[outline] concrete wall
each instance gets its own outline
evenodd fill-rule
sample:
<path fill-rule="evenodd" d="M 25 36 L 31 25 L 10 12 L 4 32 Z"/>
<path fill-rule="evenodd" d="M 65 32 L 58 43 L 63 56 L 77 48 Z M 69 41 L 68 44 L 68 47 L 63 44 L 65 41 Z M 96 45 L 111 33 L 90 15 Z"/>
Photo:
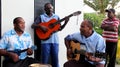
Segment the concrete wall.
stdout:
<path fill-rule="evenodd" d="M 27 32 L 30 32 L 32 36 L 32 33 L 33 35 L 31 28 L 30 27 L 33 22 L 34 16 L 34 0 L 1 0 L 2 8 L 2 34 L 12 28 L 13 28 L 13 20 L 14 18 L 19 16 L 24 18 L 24 19 L 26 23 L 26 28 Z"/>
<path fill-rule="evenodd" d="M 63 64 L 67 61 L 66 54 L 66 48 L 64 42 L 64 38 L 65 36 L 74 32 L 79 31 L 79 27 L 81 22 L 83 19 L 83 14 L 80 14 L 79 16 L 74 16 L 70 18 L 68 23 L 65 28 L 61 31 L 59 33 L 59 43 L 60 41 L 59 50 L 59 57 L 60 67 L 63 67 Z M 83 13 L 82 11 L 83 9 L 83 0 L 55 0 L 55 13 L 59 15 L 61 19 L 66 16 L 70 15 L 72 13 L 77 11 L 81 11 Z"/>

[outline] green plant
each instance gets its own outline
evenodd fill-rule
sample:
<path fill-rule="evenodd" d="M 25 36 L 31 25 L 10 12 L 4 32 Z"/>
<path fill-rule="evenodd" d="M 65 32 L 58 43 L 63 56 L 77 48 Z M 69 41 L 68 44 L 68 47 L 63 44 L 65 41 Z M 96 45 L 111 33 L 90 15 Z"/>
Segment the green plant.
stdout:
<path fill-rule="evenodd" d="M 116 15 L 119 20 L 120 20 L 120 13 L 119 13 Z M 120 35 L 120 26 L 119 24 L 118 31 L 119 37 Z"/>
<path fill-rule="evenodd" d="M 90 13 L 84 13 L 84 19 L 87 19 L 92 21 L 94 25 L 94 29 L 100 34 L 102 34 L 102 29 L 100 27 L 102 20 L 106 17 L 102 14 Z"/>

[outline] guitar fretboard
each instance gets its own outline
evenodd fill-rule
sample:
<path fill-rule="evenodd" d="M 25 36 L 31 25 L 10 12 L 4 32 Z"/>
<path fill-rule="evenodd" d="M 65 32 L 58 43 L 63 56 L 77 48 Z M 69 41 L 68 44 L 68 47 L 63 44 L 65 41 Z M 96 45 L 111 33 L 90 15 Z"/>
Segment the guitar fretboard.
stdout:
<path fill-rule="evenodd" d="M 96 51 L 98 52 L 92 53 L 89 52 L 90 55 L 100 58 L 106 58 L 106 53 L 100 52 Z M 86 51 L 81 49 L 82 50 L 79 50 L 75 49 L 74 53 L 77 54 L 85 55 L 85 53 L 88 53 Z"/>

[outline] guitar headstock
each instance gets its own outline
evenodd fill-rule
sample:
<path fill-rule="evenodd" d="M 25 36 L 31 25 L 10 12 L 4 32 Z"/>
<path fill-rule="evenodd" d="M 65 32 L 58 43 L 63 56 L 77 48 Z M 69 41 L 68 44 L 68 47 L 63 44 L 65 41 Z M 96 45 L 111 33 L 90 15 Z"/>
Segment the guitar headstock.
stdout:
<path fill-rule="evenodd" d="M 81 14 L 81 11 L 77 11 L 73 13 L 73 17 L 74 16 Z"/>

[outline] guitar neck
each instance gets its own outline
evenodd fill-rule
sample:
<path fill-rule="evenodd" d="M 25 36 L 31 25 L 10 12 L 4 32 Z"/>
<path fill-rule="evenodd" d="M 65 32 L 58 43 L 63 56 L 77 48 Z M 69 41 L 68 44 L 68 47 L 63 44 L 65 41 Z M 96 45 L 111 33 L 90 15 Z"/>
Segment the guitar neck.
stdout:
<path fill-rule="evenodd" d="M 57 21 L 54 25 L 58 24 L 63 21 L 67 18 L 69 18 L 73 16 L 79 15 L 81 12 L 82 11 L 78 11 L 76 12 L 75 12 L 61 19 Z"/>
<path fill-rule="evenodd" d="M 67 18 L 69 18 L 73 16 L 79 15 L 81 12 L 82 11 L 79 11 L 75 12 L 65 17 L 60 20 L 58 20 L 55 24 L 55 25 L 63 21 Z"/>
<path fill-rule="evenodd" d="M 98 52 L 94 53 L 88 53 L 89 55 L 101 58 L 106 58 L 106 53 Z M 86 51 L 81 49 L 82 50 L 79 50 L 75 49 L 74 53 L 77 54 L 85 55 L 87 52 Z"/>
<path fill-rule="evenodd" d="M 67 18 L 69 18 L 73 16 L 73 14 L 71 14 L 59 20 L 55 23 L 55 25 L 60 23 L 66 19 Z"/>
<path fill-rule="evenodd" d="M 63 21 L 67 18 L 69 18 L 73 16 L 73 14 L 71 14 L 67 16 L 58 21 L 58 22 L 62 22 Z"/>

